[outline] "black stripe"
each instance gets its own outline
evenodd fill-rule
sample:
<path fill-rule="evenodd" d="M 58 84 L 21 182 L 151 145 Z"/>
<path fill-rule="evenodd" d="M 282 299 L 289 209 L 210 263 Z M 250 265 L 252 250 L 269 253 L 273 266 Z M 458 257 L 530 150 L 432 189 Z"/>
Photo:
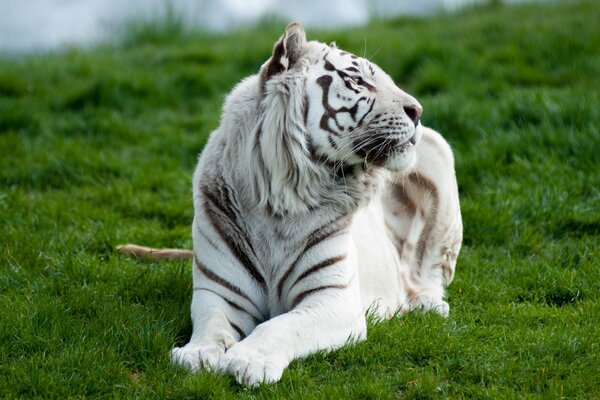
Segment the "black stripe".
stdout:
<path fill-rule="evenodd" d="M 373 97 L 371 105 L 369 109 L 363 116 L 358 123 L 357 126 L 358 127 L 362 126 L 362 124 L 367 115 L 371 113 L 373 109 L 376 99 L 374 98 Z"/>
<path fill-rule="evenodd" d="M 195 288 L 192 290 L 201 290 L 210 292 L 222 298 L 229 306 L 250 316 L 255 324 L 257 325 L 262 322 L 265 320 L 262 316 L 258 317 L 257 317 L 247 310 L 240 305 L 224 296 L 221 294 L 213 290 L 206 288 Z"/>
<path fill-rule="evenodd" d="M 234 240 L 231 236 L 226 233 L 213 214 L 207 208 L 206 212 L 208 216 L 208 220 L 224 242 L 226 243 L 234 256 L 252 277 L 263 289 L 266 287 L 266 283 L 264 279 L 253 264 L 245 250 L 238 241 Z"/>
<path fill-rule="evenodd" d="M 328 131 L 328 141 L 333 150 L 338 150 L 338 146 L 334 139 L 333 140 L 333 136 L 330 131 L 329 133 Z"/>
<path fill-rule="evenodd" d="M 337 110 L 334 111 L 336 115 L 340 113 L 349 113 L 353 121 L 356 121 L 356 115 L 358 111 L 358 106 L 361 101 L 366 101 L 368 105 L 369 100 L 367 97 L 363 96 L 358 99 L 357 100 L 352 107 L 348 108 L 349 107 L 342 107 Z M 340 127 L 341 130 L 344 127 Z M 351 129 L 349 130 L 352 130 L 352 126 Z M 336 123 L 337 125 L 337 120 Z M 339 123 L 338 126 L 339 128 Z"/>
<path fill-rule="evenodd" d="M 249 253 L 254 256 L 254 251 L 248 239 L 241 230 L 236 223 L 235 211 L 224 206 L 230 202 L 227 193 L 222 193 L 221 202 L 210 192 L 206 186 L 202 186 L 201 190 L 203 194 L 208 201 L 204 202 L 205 211 L 209 221 L 220 237 L 228 246 L 232 253 L 240 263 L 254 279 L 264 290 L 267 286 L 264 278 L 250 258 Z M 229 228 L 227 233 L 223 225 L 227 228 Z"/>
<path fill-rule="evenodd" d="M 308 114 L 309 108 L 308 96 L 305 93 L 303 100 L 303 118 L 304 126 L 307 127 Z"/>
<path fill-rule="evenodd" d="M 328 289 L 344 289 L 348 287 L 348 285 L 347 284 L 343 285 L 338 284 L 336 285 L 326 285 L 310 289 L 303 292 L 296 296 L 292 302 L 291 309 L 293 309 L 299 304 L 308 296 L 315 293 L 316 292 Z"/>
<path fill-rule="evenodd" d="M 240 288 L 234 285 L 217 275 L 199 261 L 197 256 L 195 254 L 194 258 L 194 262 L 196 266 L 202 274 L 212 281 L 234 293 L 243 298 L 253 305 L 257 310 L 261 310 L 247 295 L 242 292 Z"/>
<path fill-rule="evenodd" d="M 278 297 L 281 298 L 284 285 L 289 276 L 296 267 L 302 256 L 310 249 L 319 243 L 335 236 L 347 228 L 350 224 L 352 220 L 352 215 L 345 215 L 320 227 L 308 235 L 303 248 L 294 261 L 283 275 L 280 280 L 277 287 L 278 289 Z"/>
<path fill-rule="evenodd" d="M 232 328 L 237 332 L 240 337 L 240 339 L 242 339 L 246 337 L 246 335 L 242 329 L 237 325 L 232 322 L 228 319 L 228 321 Z"/>
<path fill-rule="evenodd" d="M 331 266 L 345 259 L 346 254 L 334 257 L 325 260 L 312 266 L 299 276 L 294 283 L 290 286 L 290 290 L 300 281 L 308 276 L 321 270 L 324 268 Z"/>
<path fill-rule="evenodd" d="M 293 263 L 290 266 L 281 278 L 278 284 L 278 297 L 281 298 L 284 284 L 287 279 L 291 273 L 295 268 L 300 258 L 305 252 L 305 250 L 303 250 L 297 257 Z"/>
<path fill-rule="evenodd" d="M 218 246 L 203 232 L 201 230 L 199 226 L 197 226 L 197 231 L 199 235 L 201 235 L 204 240 L 212 247 L 219 252 L 221 252 Z"/>
<path fill-rule="evenodd" d="M 330 71 L 335 71 L 335 68 L 331 62 L 330 62 L 326 59 L 328 54 L 327 53 L 323 59 L 324 63 L 325 62 L 324 66 L 325 70 Z"/>
<path fill-rule="evenodd" d="M 231 203 L 227 195 L 226 197 L 226 189 L 223 188 L 215 182 L 214 183 L 213 188 L 219 191 L 220 198 L 217 198 L 207 185 L 202 185 L 200 189 L 202 193 L 214 206 L 218 211 L 229 219 L 231 224 L 235 224 L 236 216 L 234 212 L 231 208 L 228 208 L 224 205 L 228 205 Z"/>
<path fill-rule="evenodd" d="M 307 243 L 304 249 L 304 252 L 311 248 L 317 244 L 329 238 L 334 236 L 339 233 L 343 230 L 349 227 L 352 221 L 352 215 L 347 214 L 340 217 L 336 220 L 328 223 L 312 232 L 307 238 Z"/>
<path fill-rule="evenodd" d="M 320 128 L 335 135 L 339 135 L 337 131 L 332 130 L 329 126 L 329 119 L 335 119 L 335 112 L 337 111 L 330 106 L 328 101 L 330 85 L 334 82 L 332 77 L 328 75 L 325 75 L 318 78 L 317 82 L 321 87 L 323 92 L 322 95 L 322 105 L 325 111 L 321 118 L 320 123 Z"/>
<path fill-rule="evenodd" d="M 358 82 L 356 83 L 364 87 L 365 87 L 371 92 L 377 92 L 377 91 L 375 87 L 369 83 L 361 79 L 361 82 Z"/>
<path fill-rule="evenodd" d="M 259 324 L 256 318 L 246 310 L 234 302 L 226 298 L 222 295 L 210 289 L 206 288 L 194 288 L 194 290 L 202 290 L 210 292 L 220 297 L 227 302 L 228 305 L 247 314 L 252 317 L 254 324 Z M 239 334 L 240 338 L 244 338 L 246 336 L 244 332 L 226 316 L 227 319 L 232 328 Z M 205 273 L 204 271 L 201 272 Z"/>

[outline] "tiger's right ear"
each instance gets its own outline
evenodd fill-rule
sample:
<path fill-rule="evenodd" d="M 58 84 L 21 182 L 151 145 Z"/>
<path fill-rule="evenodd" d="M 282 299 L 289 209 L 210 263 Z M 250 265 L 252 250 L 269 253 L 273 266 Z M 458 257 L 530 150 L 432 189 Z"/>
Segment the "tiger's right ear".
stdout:
<path fill-rule="evenodd" d="M 261 78 L 261 87 L 273 76 L 287 70 L 291 69 L 299 59 L 302 54 L 304 46 L 306 43 L 306 36 L 303 26 L 295 22 L 287 26 L 283 35 L 275 44 L 273 49 L 273 53 L 271 57 L 261 68 L 260 76 Z"/>

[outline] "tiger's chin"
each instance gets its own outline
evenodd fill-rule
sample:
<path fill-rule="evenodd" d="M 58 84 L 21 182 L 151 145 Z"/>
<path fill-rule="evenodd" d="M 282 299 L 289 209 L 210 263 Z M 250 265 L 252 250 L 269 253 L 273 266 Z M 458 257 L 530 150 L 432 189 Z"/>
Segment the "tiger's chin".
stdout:
<path fill-rule="evenodd" d="M 416 159 L 416 147 L 422 136 L 421 130 L 417 128 L 413 136 L 397 147 L 389 157 L 384 165 L 384 168 L 393 172 L 402 172 L 410 170 L 415 165 Z"/>
<path fill-rule="evenodd" d="M 416 153 L 414 145 L 410 145 L 405 148 L 401 149 L 389 158 L 385 164 L 384 163 L 384 168 L 390 171 L 395 172 L 402 172 L 410 170 L 415 164 L 416 160 Z"/>

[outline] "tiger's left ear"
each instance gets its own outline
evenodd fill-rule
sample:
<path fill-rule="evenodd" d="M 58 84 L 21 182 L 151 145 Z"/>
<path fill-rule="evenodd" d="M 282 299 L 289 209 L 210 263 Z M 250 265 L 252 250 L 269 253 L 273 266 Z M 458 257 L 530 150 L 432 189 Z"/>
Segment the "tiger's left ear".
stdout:
<path fill-rule="evenodd" d="M 262 66 L 260 74 L 261 80 L 261 86 L 273 76 L 287 70 L 291 69 L 299 59 L 302 54 L 306 41 L 306 36 L 303 26 L 295 22 L 287 26 L 283 35 L 275 44 L 271 58 Z"/>

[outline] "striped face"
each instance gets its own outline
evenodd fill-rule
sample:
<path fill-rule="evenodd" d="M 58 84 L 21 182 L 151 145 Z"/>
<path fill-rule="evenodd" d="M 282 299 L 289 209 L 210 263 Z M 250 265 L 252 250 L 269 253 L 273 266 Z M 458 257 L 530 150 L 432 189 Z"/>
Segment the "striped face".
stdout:
<path fill-rule="evenodd" d="M 420 138 L 419 123 L 422 108 L 416 99 L 404 92 L 396 86 L 391 78 L 376 65 L 367 60 L 325 44 L 310 42 L 312 62 L 308 68 L 308 76 L 306 84 L 305 119 L 312 155 L 319 159 L 342 167 L 360 164 L 383 167 L 393 170 L 405 170 L 411 166 L 415 157 L 414 146 Z"/>

